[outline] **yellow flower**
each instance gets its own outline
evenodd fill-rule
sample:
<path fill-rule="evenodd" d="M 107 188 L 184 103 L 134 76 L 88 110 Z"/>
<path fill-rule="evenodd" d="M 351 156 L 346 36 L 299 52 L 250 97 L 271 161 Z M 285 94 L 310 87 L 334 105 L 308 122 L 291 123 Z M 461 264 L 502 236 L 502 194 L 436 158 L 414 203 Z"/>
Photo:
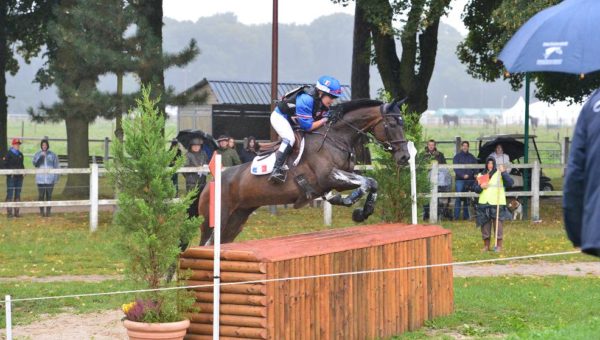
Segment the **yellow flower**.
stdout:
<path fill-rule="evenodd" d="M 132 303 L 124 304 L 122 306 L 122 310 L 124 313 L 128 313 L 131 308 L 133 308 L 136 303 L 137 302 L 130 302 Z"/>

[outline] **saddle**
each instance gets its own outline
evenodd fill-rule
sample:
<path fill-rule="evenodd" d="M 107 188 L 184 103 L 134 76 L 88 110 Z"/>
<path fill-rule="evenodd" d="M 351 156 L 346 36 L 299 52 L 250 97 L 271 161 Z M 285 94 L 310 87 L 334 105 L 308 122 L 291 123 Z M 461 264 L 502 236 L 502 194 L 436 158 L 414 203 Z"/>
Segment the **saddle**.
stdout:
<path fill-rule="evenodd" d="M 282 141 L 280 138 L 278 141 L 261 143 L 259 145 L 258 156 L 262 156 L 273 153 L 273 152 L 277 151 Z M 293 144 L 293 149 L 292 153 L 298 153 L 300 150 L 300 142 L 304 136 L 304 131 L 300 130 L 294 130 L 295 138 L 297 142 Z"/>

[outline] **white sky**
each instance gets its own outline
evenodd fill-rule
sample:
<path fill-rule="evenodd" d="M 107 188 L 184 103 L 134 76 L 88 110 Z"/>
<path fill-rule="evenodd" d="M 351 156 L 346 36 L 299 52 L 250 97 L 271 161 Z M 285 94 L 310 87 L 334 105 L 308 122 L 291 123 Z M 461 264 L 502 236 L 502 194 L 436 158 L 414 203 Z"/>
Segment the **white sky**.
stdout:
<path fill-rule="evenodd" d="M 218 13 L 233 12 L 237 17 L 239 21 L 245 24 L 255 24 L 270 23 L 272 19 L 272 0 L 163 0 L 163 6 L 164 16 L 181 21 L 186 20 L 195 21 L 201 17 L 211 16 Z M 285 23 L 308 24 L 319 16 L 337 13 L 345 13 L 353 15 L 354 11 L 354 1 L 345 7 L 327 0 L 279 0 L 279 23 Z M 446 23 L 450 24 L 463 34 L 466 34 L 466 30 L 460 18 L 461 13 L 467 0 L 452 0 L 453 8 L 448 17 L 441 19 Z"/>

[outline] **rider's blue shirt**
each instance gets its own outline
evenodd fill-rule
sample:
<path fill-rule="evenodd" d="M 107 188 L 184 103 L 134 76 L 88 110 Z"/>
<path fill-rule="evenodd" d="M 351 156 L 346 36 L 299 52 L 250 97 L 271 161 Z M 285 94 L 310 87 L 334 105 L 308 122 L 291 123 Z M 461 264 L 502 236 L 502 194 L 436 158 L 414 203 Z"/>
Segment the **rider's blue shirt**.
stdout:
<path fill-rule="evenodd" d="M 298 126 L 302 129 L 307 131 L 311 128 L 314 121 L 312 114 L 313 110 L 313 106 L 315 105 L 313 97 L 307 94 L 303 93 L 298 95 L 296 100 L 295 117 L 294 121 L 297 122 Z M 320 117 L 326 112 L 322 111 L 315 114 Z M 276 107 L 276 111 L 282 114 L 280 110 Z M 321 103 L 317 103 L 318 106 Z"/>

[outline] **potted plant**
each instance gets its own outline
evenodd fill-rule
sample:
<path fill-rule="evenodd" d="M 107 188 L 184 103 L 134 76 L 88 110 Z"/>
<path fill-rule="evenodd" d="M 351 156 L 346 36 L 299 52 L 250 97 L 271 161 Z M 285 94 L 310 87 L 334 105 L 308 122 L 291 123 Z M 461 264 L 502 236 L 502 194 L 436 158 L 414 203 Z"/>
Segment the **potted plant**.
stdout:
<path fill-rule="evenodd" d="M 121 233 L 121 248 L 126 261 L 127 274 L 135 281 L 143 284 L 149 291 L 138 296 L 134 302 L 122 306 L 125 314 L 124 324 L 131 339 L 135 339 L 145 327 L 154 332 L 166 327 L 166 330 L 181 329 L 174 331 L 183 337 L 189 324 L 186 315 L 191 312 L 195 301 L 193 292 L 179 289 L 163 290 L 158 289 L 175 286 L 168 277 L 172 272 L 182 247 L 186 246 L 197 228 L 198 220 L 188 218 L 187 209 L 195 193 L 191 192 L 179 200 L 174 200 L 175 190 L 171 177 L 183 164 L 181 157 L 175 161 L 175 166 L 169 167 L 177 151 L 167 149 L 168 142 L 164 135 L 164 116 L 156 107 L 157 101 L 151 99 L 149 89 L 142 89 L 142 98 L 137 100 L 137 106 L 123 122 L 124 141 L 115 140 L 112 146 L 114 159 L 108 167 L 109 175 L 118 193 L 118 207 L 114 221 Z M 156 324 L 174 323 L 164 326 Z"/>

